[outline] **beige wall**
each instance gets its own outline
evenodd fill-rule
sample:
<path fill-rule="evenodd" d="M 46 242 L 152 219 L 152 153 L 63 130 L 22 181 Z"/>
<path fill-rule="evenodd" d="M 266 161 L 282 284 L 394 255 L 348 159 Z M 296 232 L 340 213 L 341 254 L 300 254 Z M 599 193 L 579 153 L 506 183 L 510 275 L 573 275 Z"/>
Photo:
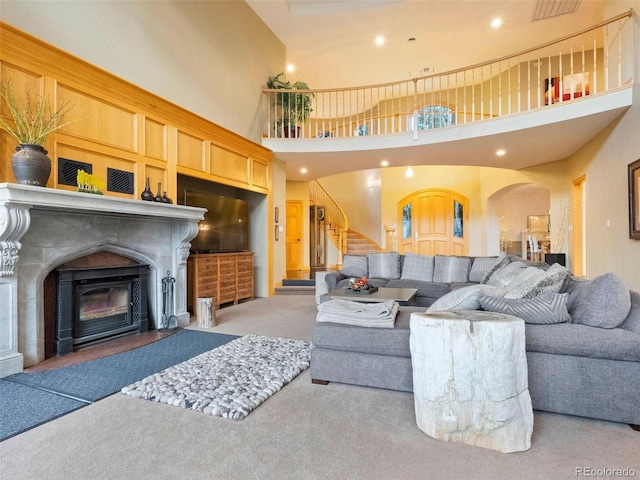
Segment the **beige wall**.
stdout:
<path fill-rule="evenodd" d="M 380 169 L 372 169 L 346 173 L 341 175 L 326 177 L 319 180 L 322 185 L 344 211 L 348 219 L 350 230 L 354 230 L 367 237 L 379 245 L 383 245 L 384 234 L 383 221 L 381 215 L 381 197 L 382 193 L 380 175 Z M 368 188 L 370 180 L 373 188 Z"/>
<path fill-rule="evenodd" d="M 287 194 L 286 188 L 280 187 L 286 184 L 286 174 L 285 170 L 286 166 L 284 162 L 278 159 L 274 159 L 271 165 L 273 176 L 273 184 L 280 186 L 272 190 L 272 207 L 271 218 L 273 218 L 275 207 L 279 208 L 279 219 L 278 226 L 285 228 L 286 224 L 285 217 Z M 273 250 L 272 265 L 274 286 L 281 283 L 282 279 L 286 277 L 286 241 L 285 232 L 280 232 L 278 241 L 273 241 Z M 266 230 L 275 236 L 275 222 Z"/>

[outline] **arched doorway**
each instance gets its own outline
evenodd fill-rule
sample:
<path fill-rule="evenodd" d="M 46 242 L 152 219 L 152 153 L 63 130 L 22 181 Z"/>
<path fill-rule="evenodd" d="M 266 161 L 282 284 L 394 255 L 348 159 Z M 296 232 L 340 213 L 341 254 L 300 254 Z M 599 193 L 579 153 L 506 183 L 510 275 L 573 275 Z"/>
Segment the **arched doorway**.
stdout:
<path fill-rule="evenodd" d="M 515 184 L 504 187 L 493 194 L 488 198 L 487 213 L 487 238 L 488 254 L 497 254 L 500 250 L 527 258 L 531 253 L 527 243 L 528 236 L 534 235 L 543 248 L 549 251 L 550 235 L 548 224 L 544 219 L 548 217 L 550 209 L 550 190 L 544 186 L 532 184 Z"/>

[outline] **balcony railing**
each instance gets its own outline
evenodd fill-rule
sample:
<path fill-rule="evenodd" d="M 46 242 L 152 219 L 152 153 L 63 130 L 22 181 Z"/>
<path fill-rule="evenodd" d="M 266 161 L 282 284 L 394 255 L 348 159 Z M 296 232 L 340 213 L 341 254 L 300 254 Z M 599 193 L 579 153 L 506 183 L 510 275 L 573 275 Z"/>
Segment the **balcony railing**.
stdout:
<path fill-rule="evenodd" d="M 565 102 L 609 91 L 633 83 L 634 57 L 632 10 L 610 20 L 552 42 L 516 54 L 457 70 L 415 78 L 405 81 L 353 88 L 296 90 L 264 89 L 264 114 L 267 122 L 265 135 L 269 138 L 309 139 L 314 138 L 339 138 L 378 135 L 412 134 L 417 136 L 418 131 L 470 123 L 539 109 L 551 104 Z"/>

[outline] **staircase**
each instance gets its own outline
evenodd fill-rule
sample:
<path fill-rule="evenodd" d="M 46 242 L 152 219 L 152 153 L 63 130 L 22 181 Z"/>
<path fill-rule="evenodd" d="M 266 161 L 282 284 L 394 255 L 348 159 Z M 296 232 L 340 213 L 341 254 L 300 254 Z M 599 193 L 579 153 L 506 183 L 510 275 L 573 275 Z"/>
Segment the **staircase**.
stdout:
<path fill-rule="evenodd" d="M 357 232 L 351 230 L 347 232 L 347 242 L 346 253 L 354 255 L 365 255 L 369 253 L 373 253 L 380 252 L 381 250 L 380 246 L 366 237 Z"/>

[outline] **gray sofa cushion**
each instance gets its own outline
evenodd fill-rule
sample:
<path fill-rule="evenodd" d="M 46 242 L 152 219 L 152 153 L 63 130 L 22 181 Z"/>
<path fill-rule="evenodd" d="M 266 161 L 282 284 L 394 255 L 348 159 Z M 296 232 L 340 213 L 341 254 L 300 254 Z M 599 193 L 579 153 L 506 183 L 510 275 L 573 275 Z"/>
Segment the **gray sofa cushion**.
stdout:
<path fill-rule="evenodd" d="M 570 323 L 562 323 L 551 325 L 543 325 L 525 324 L 526 352 L 535 352 L 559 355 L 567 355 L 634 362 L 640 361 L 640 335 L 619 328 L 605 329 Z"/>
<path fill-rule="evenodd" d="M 444 283 L 465 282 L 469 282 L 469 273 L 471 266 L 471 258 L 467 257 L 458 257 L 452 256 L 436 255 L 434 265 L 434 276 L 433 281 Z"/>
<path fill-rule="evenodd" d="M 525 323 L 536 324 L 549 324 L 562 323 L 568 321 L 570 317 L 567 308 L 567 301 L 569 294 L 565 293 L 561 294 L 555 293 L 545 294 L 529 299 L 518 299 L 498 298 L 487 296 L 482 296 L 477 298 L 482 310 L 512 315 L 523 319 Z"/>
<path fill-rule="evenodd" d="M 367 257 L 363 255 L 351 255 L 347 254 L 343 256 L 343 261 L 341 271 L 342 274 L 349 277 L 366 277 L 369 275 L 368 268 L 368 264 Z"/>
<path fill-rule="evenodd" d="M 477 284 L 456 289 L 437 299 L 427 310 L 428 313 L 432 312 L 458 310 L 476 310 L 480 308 L 480 304 L 478 298 L 482 296 L 491 296 L 502 297 L 507 291 L 501 288 L 483 284 Z"/>
<path fill-rule="evenodd" d="M 384 252 L 382 253 L 373 253 L 367 254 L 369 277 L 375 278 L 396 279 L 400 279 L 400 256 L 398 252 Z"/>
<path fill-rule="evenodd" d="M 316 323 L 313 329 L 311 341 L 315 347 L 333 350 L 410 358 L 409 335 L 410 337 L 409 322 L 412 312 L 424 312 L 424 308 L 416 307 L 401 307 L 396 318 L 395 327 L 391 329 L 364 328 L 350 325 L 331 323 Z"/>
<path fill-rule="evenodd" d="M 620 328 L 633 332 L 640 335 L 640 293 L 634 291 L 630 291 L 631 307 L 630 311 L 624 322 L 620 326 Z"/>
<path fill-rule="evenodd" d="M 434 256 L 430 256 L 408 253 L 404 257 L 402 268 L 401 279 L 406 280 L 417 280 L 429 282 L 433 281 L 434 267 Z"/>
<path fill-rule="evenodd" d="M 607 328 L 616 328 L 626 319 L 631 307 L 631 302 L 629 290 L 622 281 L 614 273 L 607 273 L 589 281 L 579 282 L 569 295 L 568 308 L 573 322 L 594 327 Z"/>

